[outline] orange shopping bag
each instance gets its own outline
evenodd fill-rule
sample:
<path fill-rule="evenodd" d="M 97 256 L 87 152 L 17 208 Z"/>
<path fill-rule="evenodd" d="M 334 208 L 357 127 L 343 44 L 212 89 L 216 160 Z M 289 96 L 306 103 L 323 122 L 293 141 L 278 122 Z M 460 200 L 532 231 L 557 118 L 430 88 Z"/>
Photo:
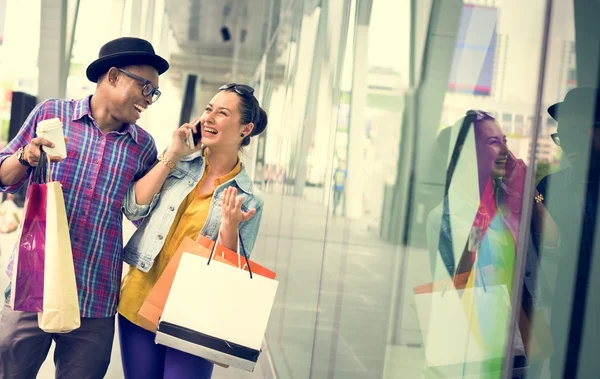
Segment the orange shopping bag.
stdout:
<path fill-rule="evenodd" d="M 200 236 L 197 241 L 193 241 L 190 237 L 185 237 L 143 304 L 138 314 L 138 321 L 143 328 L 156 333 L 159 320 L 162 315 L 176 272 L 184 252 L 208 258 L 210 257 L 214 242 L 206 237 Z M 237 253 L 218 244 L 213 259 L 237 267 L 240 261 Z M 253 273 L 259 275 L 272 279 L 276 278 L 274 272 L 263 267 L 250 260 L 248 263 Z M 249 270 L 245 263 L 242 269 Z"/>
<path fill-rule="evenodd" d="M 251 260 L 246 261 L 242 259 L 242 256 L 236 252 L 228 249 L 219 243 L 216 248 L 215 255 L 225 259 L 229 263 L 235 266 L 242 267 L 240 268 L 248 272 L 248 266 L 249 264 L 252 273 L 271 279 L 275 279 L 276 273 L 262 266 Z M 212 245 L 212 241 L 204 237 L 200 236 L 198 242 L 204 244 L 208 244 Z M 240 264 L 240 259 L 242 263 L 243 261 L 243 265 Z"/>
<path fill-rule="evenodd" d="M 435 292 L 441 292 L 449 288 L 452 288 L 456 290 L 464 289 L 466 285 L 470 275 L 470 271 L 459 274 L 456 274 L 453 278 L 443 279 L 428 283 L 417 286 L 413 288 L 414 294 L 423 294 Z"/>

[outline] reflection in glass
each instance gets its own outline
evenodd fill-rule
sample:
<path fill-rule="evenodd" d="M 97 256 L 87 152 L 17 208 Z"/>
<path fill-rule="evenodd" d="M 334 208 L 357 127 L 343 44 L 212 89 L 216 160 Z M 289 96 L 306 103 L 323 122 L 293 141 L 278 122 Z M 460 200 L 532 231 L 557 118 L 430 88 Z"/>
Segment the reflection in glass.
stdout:
<path fill-rule="evenodd" d="M 579 260 L 592 258 L 595 233 L 594 228 L 598 199 L 598 176 L 600 168 L 600 90 L 593 88 L 575 88 L 568 92 L 564 101 L 549 107 L 548 112 L 558 123 L 557 132 L 551 136 L 567 157 L 568 167 L 544 177 L 537 186 L 541 199 L 534 207 L 546 206 L 549 215 L 545 217 L 543 224 L 533 222 L 533 238 L 545 263 L 541 266 L 542 274 L 556 280 L 549 291 L 550 315 L 554 353 L 550 360 L 550 371 L 552 378 L 575 377 L 578 358 L 580 362 L 578 377 L 588 377 L 592 372 L 595 376 L 600 368 L 597 359 L 585 359 L 585 344 L 582 349 L 584 359 L 571 352 L 578 343 L 573 337 L 596 342 L 587 346 L 591 351 L 600 339 L 597 327 L 586 327 L 583 332 L 582 314 L 577 313 L 585 302 L 581 296 L 586 292 L 592 297 L 587 300 L 588 309 L 597 309 L 597 296 L 590 293 L 593 289 L 579 283 L 579 279 L 588 275 L 580 269 L 589 270 L 590 263 L 578 267 Z M 537 284 L 542 287 L 544 278 L 541 274 Z M 573 309 L 564 305 L 572 303 L 576 305 Z M 538 310 L 536 317 L 544 316 Z"/>
<path fill-rule="evenodd" d="M 433 276 L 438 280 L 430 290 L 434 292 L 441 284 L 443 292 L 454 288 L 456 293 L 431 295 L 430 313 L 442 313 L 448 316 L 444 325 L 432 324 L 443 320 L 430 316 L 429 325 L 421 325 L 430 332 L 424 339 L 428 366 L 450 366 L 450 370 L 464 370 L 487 377 L 497 377 L 502 366 L 510 309 L 510 302 L 517 249 L 524 180 L 527 168 L 523 161 L 516 158 L 508 148 L 507 138 L 500 125 L 489 113 L 482 111 L 468 111 L 465 117 L 458 121 L 452 129 L 452 140 L 443 201 L 428 216 L 428 244 L 431 254 Z M 516 367 L 522 367 L 526 352 L 520 333 L 514 346 Z M 463 335 L 454 335 L 459 340 L 438 339 L 430 333 L 444 333 L 445 328 L 463 331 Z M 435 360 L 443 349 L 454 359 Z M 462 308 L 463 312 L 458 312 L 449 316 L 451 310 L 457 311 Z"/>

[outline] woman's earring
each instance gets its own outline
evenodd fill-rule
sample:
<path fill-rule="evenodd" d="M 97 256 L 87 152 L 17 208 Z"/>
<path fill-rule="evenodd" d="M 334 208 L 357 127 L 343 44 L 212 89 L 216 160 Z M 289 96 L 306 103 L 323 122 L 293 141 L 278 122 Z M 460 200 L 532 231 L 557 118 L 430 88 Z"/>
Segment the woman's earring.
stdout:
<path fill-rule="evenodd" d="M 241 136 L 243 138 L 246 136 L 242 133 Z"/>

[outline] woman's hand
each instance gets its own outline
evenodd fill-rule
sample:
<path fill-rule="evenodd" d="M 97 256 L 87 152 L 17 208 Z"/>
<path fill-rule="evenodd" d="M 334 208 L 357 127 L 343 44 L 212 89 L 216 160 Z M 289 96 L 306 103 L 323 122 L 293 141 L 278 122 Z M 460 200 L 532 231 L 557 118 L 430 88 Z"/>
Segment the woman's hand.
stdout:
<path fill-rule="evenodd" d="M 192 132 L 196 133 L 199 132 L 200 125 L 198 122 L 200 118 L 196 118 L 193 122 L 184 124 L 173 132 L 172 138 L 172 142 L 165 154 L 170 160 L 178 160 L 182 157 L 190 154 L 197 151 L 201 148 L 201 144 L 199 144 L 193 149 L 190 148 L 186 140 L 188 138 L 192 138 Z"/>
<path fill-rule="evenodd" d="M 241 207 L 243 200 L 241 197 L 237 197 L 237 188 L 232 186 L 226 188 L 223 193 L 222 208 L 221 243 L 227 248 L 236 252 L 237 248 L 238 228 L 240 223 L 250 220 L 256 214 L 256 209 L 252 209 L 247 212 L 242 211 Z"/>
<path fill-rule="evenodd" d="M 242 222 L 250 220 L 256 214 L 256 209 L 252 209 L 247 212 L 242 211 L 241 207 L 243 201 L 242 197 L 237 197 L 237 188 L 230 186 L 225 189 L 223 193 L 222 206 L 222 223 L 224 228 L 225 226 L 237 229 L 238 225 Z"/>
<path fill-rule="evenodd" d="M 528 167 L 522 159 L 517 159 L 509 150 L 508 154 L 506 166 L 506 174 L 503 181 L 506 186 L 513 191 L 518 194 L 522 194 L 524 190 L 525 182 L 526 175 Z"/>

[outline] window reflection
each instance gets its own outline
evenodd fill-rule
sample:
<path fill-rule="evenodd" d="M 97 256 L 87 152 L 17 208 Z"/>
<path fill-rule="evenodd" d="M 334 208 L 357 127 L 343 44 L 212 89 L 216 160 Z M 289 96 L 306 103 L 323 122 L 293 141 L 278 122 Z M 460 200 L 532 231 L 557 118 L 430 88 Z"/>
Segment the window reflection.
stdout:
<path fill-rule="evenodd" d="M 579 283 L 578 278 L 590 275 L 585 271 L 590 265 L 581 265 L 581 259 L 588 260 L 593 255 L 598 195 L 598 176 L 600 165 L 600 91 L 595 88 L 575 88 L 568 92 L 564 100 L 550 107 L 547 112 L 558 122 L 557 132 L 552 138 L 558 142 L 568 161 L 568 167 L 544 177 L 536 187 L 541 197 L 536 198 L 532 228 L 534 242 L 546 264 L 542 268 L 538 284 L 543 289 L 546 277 L 554 271 L 556 276 L 550 283 L 546 301 L 549 306 L 550 323 L 555 350 L 549 362 L 551 377 L 576 377 L 579 355 L 571 353 L 575 343 L 579 344 L 575 339 L 582 338 L 582 333 L 586 334 L 585 339 L 598 341 L 600 337 L 594 327 L 582 329 L 583 313 L 576 313 L 584 304 L 579 296 L 585 291 L 590 294 L 587 284 Z M 580 360 L 580 378 L 586 373 L 597 372 L 598 364 L 593 360 Z M 542 219 L 535 219 L 536 209 L 547 208 L 548 215 Z M 597 303 L 596 296 L 592 295 L 591 304 Z M 572 302 L 576 308 L 565 306 Z"/>
<path fill-rule="evenodd" d="M 428 332 L 424 340 L 426 359 L 429 367 L 439 366 L 476 366 L 469 372 L 488 373 L 498 372 L 502 366 L 508 321 L 510 316 L 510 300 L 517 249 L 526 165 L 509 150 L 507 137 L 498 121 L 490 113 L 480 110 L 471 110 L 453 126 L 451 131 L 454 142 L 450 149 L 450 157 L 446 177 L 443 201 L 429 215 L 427 224 L 428 244 L 432 257 L 434 278 L 441 279 L 434 286 L 442 286 L 442 293 L 431 294 L 430 313 L 446 314 L 463 308 L 463 312 L 453 313 L 444 320 L 420 313 L 421 326 Z M 518 366 L 523 366 L 525 348 L 520 333 L 514 348 Z M 451 344 L 442 331 L 447 328 L 455 328 L 463 333 L 454 336 L 458 339 Z M 456 294 L 444 294 L 448 289 L 457 290 Z M 428 316 L 430 321 L 427 326 L 423 319 Z M 446 346 L 446 353 L 440 345 Z"/>

